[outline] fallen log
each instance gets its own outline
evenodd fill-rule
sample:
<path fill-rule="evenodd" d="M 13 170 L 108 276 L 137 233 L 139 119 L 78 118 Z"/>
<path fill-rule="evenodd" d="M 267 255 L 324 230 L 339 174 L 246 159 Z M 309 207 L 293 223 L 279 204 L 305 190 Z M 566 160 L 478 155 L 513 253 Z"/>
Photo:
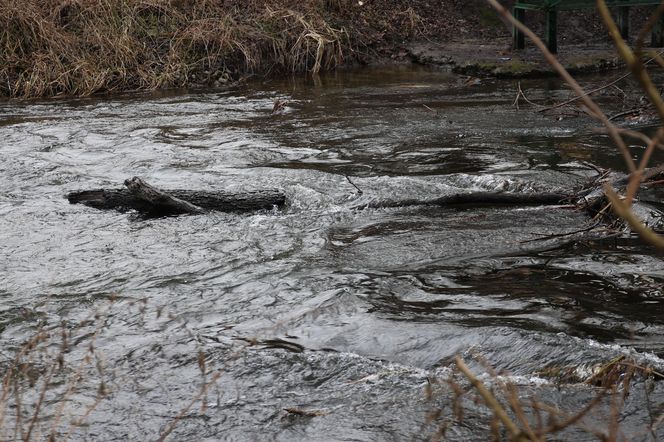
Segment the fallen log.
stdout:
<path fill-rule="evenodd" d="M 427 200 L 409 199 L 392 202 L 391 201 L 370 203 L 370 204 L 358 207 L 380 208 L 403 207 L 419 205 L 438 206 L 458 206 L 471 205 L 475 206 L 490 205 L 502 206 L 555 205 L 564 204 L 574 198 L 574 194 L 570 193 L 556 193 L 552 192 L 526 193 L 487 192 L 479 191 L 454 194 Z"/>
<path fill-rule="evenodd" d="M 395 208 L 421 205 L 428 206 L 444 206 L 448 207 L 461 206 L 498 206 L 563 205 L 585 209 L 590 214 L 594 216 L 608 203 L 603 188 L 603 183 L 608 183 L 619 192 L 624 192 L 632 176 L 613 172 L 602 174 L 599 178 L 592 181 L 584 188 L 576 190 L 562 190 L 554 192 L 539 192 L 523 193 L 496 191 L 478 191 L 462 192 L 431 199 L 404 199 L 396 201 L 374 201 L 354 206 L 355 209 L 368 208 Z M 642 177 L 642 185 L 646 185 L 654 180 L 664 179 L 664 165 L 644 170 Z"/>
<path fill-rule="evenodd" d="M 278 190 L 270 189 L 240 192 L 180 190 L 159 190 L 137 177 L 125 181 L 126 188 L 114 189 L 98 189 L 72 192 L 67 195 L 68 201 L 73 204 L 81 204 L 103 210 L 110 210 L 127 211 L 134 210 L 146 216 L 165 216 L 181 214 L 199 214 L 208 211 L 243 212 L 270 209 L 283 206 L 286 200 L 284 193 Z"/>

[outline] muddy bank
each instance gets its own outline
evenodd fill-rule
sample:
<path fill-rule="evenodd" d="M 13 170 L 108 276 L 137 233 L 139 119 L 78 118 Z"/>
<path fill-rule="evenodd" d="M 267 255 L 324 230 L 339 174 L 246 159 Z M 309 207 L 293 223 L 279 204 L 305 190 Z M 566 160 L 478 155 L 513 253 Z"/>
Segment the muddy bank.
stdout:
<path fill-rule="evenodd" d="M 414 63 L 444 67 L 460 74 L 482 77 L 519 78 L 557 76 L 556 72 L 552 69 L 538 50 L 534 48 L 516 51 L 512 50 L 510 37 L 490 43 L 480 40 L 461 42 L 434 43 L 426 41 L 409 43 L 405 48 L 405 52 Z M 571 74 L 580 74 L 606 71 L 624 66 L 615 50 L 607 44 L 597 44 L 593 45 L 569 45 L 557 57 Z"/>

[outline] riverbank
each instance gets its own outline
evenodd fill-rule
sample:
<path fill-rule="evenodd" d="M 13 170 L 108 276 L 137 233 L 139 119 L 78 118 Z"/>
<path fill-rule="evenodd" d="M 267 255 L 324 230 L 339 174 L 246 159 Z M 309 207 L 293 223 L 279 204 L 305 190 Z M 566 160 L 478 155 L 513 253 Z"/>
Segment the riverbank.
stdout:
<path fill-rule="evenodd" d="M 356 0 L 254 0 L 249 2 L 236 0 L 222 2 L 181 0 L 161 1 L 137 0 L 56 0 L 47 3 L 34 0 L 19 2 L 3 0 L 0 6 L 0 96 L 24 98 L 59 96 L 80 96 L 121 91 L 200 86 L 221 87 L 249 75 L 265 75 L 307 71 L 317 72 L 354 64 L 427 62 L 417 51 L 423 44 L 441 49 L 437 57 L 454 61 L 455 51 L 472 59 L 485 46 L 497 65 L 483 59 L 455 62 L 458 68 L 469 74 L 501 74 L 507 70 L 522 75 L 523 65 L 503 52 L 509 52 L 509 29 L 483 1 L 446 0 L 435 4 L 421 0 L 360 1 Z M 579 42 L 584 45 L 601 43 L 603 54 L 609 48 L 596 17 L 584 15 L 561 15 L 561 40 Z M 590 58 L 590 70 L 605 67 L 608 56 Z M 537 29 L 540 24 L 536 16 L 529 23 Z M 584 27 L 574 25 L 585 18 Z"/>

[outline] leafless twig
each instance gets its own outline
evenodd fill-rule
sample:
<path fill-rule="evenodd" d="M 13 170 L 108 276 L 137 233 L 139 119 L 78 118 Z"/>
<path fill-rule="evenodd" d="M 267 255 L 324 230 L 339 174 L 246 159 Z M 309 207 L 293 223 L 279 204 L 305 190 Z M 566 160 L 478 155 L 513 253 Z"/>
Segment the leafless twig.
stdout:
<path fill-rule="evenodd" d="M 349 183 L 356 189 L 358 194 L 363 194 L 363 191 L 352 181 L 348 175 L 344 175 L 344 176 Z"/>
<path fill-rule="evenodd" d="M 157 441 L 162 442 L 166 439 L 175 428 L 179 422 L 193 405 L 203 397 L 204 397 L 209 387 L 216 383 L 221 375 L 220 373 L 216 373 L 212 375 L 212 376 L 210 381 L 202 385 L 199 392 L 180 412 L 170 423 L 167 428 L 163 431 Z"/>

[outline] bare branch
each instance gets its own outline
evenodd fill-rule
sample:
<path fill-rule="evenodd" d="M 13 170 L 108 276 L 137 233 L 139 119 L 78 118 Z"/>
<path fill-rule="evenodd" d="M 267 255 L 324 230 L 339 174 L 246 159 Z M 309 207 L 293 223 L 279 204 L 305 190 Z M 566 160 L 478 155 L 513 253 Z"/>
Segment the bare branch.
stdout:
<path fill-rule="evenodd" d="M 493 411 L 495 415 L 505 427 L 510 434 L 513 441 L 526 441 L 530 440 L 517 426 L 508 415 L 504 408 L 495 397 L 480 380 L 476 378 L 467 366 L 458 355 L 456 358 L 456 365 L 477 391 L 484 400 L 487 406 Z"/>

